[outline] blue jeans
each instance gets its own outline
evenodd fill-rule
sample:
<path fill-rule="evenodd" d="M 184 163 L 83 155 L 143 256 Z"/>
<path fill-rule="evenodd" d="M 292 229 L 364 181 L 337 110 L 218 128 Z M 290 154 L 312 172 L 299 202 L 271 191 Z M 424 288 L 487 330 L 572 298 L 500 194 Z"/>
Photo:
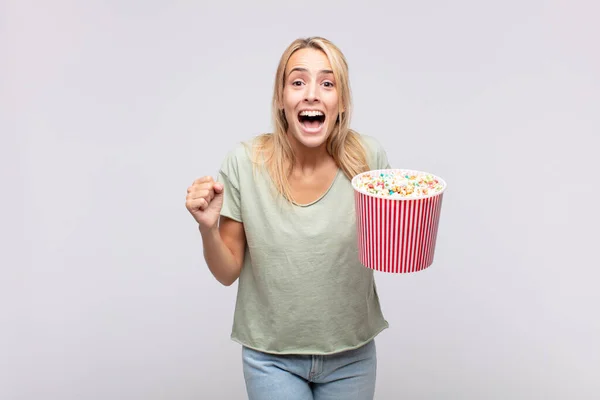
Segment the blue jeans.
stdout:
<path fill-rule="evenodd" d="M 249 400 L 372 400 L 374 396 L 377 364 L 375 341 L 372 340 L 360 348 L 329 355 L 277 355 L 260 352 L 246 347 L 242 347 L 243 370 Z"/>

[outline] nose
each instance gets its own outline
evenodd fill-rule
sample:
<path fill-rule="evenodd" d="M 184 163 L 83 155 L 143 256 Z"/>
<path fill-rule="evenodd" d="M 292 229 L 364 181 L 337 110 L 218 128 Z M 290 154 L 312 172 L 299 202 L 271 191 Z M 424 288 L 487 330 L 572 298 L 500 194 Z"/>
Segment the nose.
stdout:
<path fill-rule="evenodd" d="M 305 101 L 310 102 L 320 101 L 319 100 L 319 88 L 318 84 L 314 83 L 310 83 L 306 85 Z"/>

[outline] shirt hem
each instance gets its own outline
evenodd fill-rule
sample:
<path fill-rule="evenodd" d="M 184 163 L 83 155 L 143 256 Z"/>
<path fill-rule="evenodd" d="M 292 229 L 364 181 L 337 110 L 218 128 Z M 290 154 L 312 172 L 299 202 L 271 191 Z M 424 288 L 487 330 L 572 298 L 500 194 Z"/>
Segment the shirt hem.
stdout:
<path fill-rule="evenodd" d="M 233 334 L 230 336 L 231 340 L 241 345 L 250 349 L 270 354 L 281 355 L 330 355 L 357 349 L 365 345 L 371 341 L 377 336 L 385 330 L 389 328 L 389 323 L 386 321 L 373 335 L 357 344 L 352 346 L 341 347 L 329 352 L 325 351 L 312 351 L 295 349 L 276 351 L 252 345 L 245 341 L 239 338 Z"/>
<path fill-rule="evenodd" d="M 220 213 L 220 215 L 238 222 L 242 223 L 244 222 L 241 217 L 225 211 L 223 209 Z"/>

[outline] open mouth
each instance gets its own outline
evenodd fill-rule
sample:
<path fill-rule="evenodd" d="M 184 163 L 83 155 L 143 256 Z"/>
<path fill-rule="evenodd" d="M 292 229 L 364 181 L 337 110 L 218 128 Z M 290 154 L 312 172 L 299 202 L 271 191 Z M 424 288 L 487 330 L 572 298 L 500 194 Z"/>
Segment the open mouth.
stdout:
<path fill-rule="evenodd" d="M 318 130 L 323 124 L 325 120 L 325 114 L 320 111 L 301 111 L 298 115 L 299 122 L 305 129 L 309 131 L 314 130 Z"/>

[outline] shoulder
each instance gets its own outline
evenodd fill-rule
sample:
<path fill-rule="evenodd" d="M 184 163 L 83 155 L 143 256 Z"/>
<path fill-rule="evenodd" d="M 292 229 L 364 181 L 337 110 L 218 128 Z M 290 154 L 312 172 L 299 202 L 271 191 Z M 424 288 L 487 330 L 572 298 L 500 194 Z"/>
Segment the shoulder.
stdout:
<path fill-rule="evenodd" d="M 374 136 L 363 134 L 357 134 L 366 151 L 369 153 L 376 153 L 383 149 L 382 145 L 379 140 L 374 137 Z"/>
<path fill-rule="evenodd" d="M 272 143 L 272 134 L 263 134 L 250 137 L 239 142 L 227 151 L 225 159 L 234 159 L 243 162 L 249 162 L 256 161 L 256 155 L 259 154 Z"/>
<path fill-rule="evenodd" d="M 357 134 L 360 141 L 365 151 L 367 157 L 367 161 L 371 169 L 384 169 L 389 168 L 389 165 L 387 157 L 387 153 L 385 149 L 380 140 L 371 135 L 361 134 Z"/>
<path fill-rule="evenodd" d="M 242 167 L 252 162 L 253 148 L 255 144 L 256 138 L 251 138 L 239 142 L 232 147 L 227 150 L 224 156 L 222 164 L 222 168 Z"/>
<path fill-rule="evenodd" d="M 251 168 L 252 162 L 251 158 L 252 146 L 252 140 L 246 140 L 237 143 L 226 151 L 222 160 L 219 170 L 219 174 L 227 179 L 237 187 L 242 179 L 243 180 L 246 173 Z"/>
<path fill-rule="evenodd" d="M 220 167 L 220 173 L 232 181 L 253 180 L 256 169 L 263 159 L 260 156 L 264 144 L 268 139 L 270 135 L 266 134 L 248 138 L 237 143 L 226 152 Z"/>

